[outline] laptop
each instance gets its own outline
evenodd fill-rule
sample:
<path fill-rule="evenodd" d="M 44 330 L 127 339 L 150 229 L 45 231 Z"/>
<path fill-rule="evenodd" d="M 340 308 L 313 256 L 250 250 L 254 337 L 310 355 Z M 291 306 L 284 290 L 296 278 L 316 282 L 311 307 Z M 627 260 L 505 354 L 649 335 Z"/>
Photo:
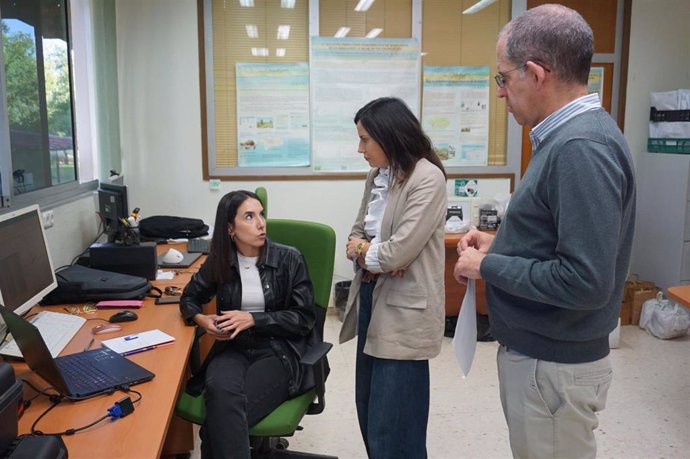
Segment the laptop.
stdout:
<path fill-rule="evenodd" d="M 202 253 L 196 253 L 182 252 L 183 258 L 181 261 L 172 263 L 170 262 L 166 262 L 163 258 L 165 254 L 160 254 L 158 257 L 158 266 L 161 268 L 186 268 L 193 264 L 196 260 L 202 256 Z"/>
<path fill-rule="evenodd" d="M 124 386 L 131 386 L 153 379 L 155 375 L 147 370 L 106 347 L 59 357 L 53 359 L 38 329 L 32 324 L 8 309 L 0 307 L 0 314 L 13 336 L 29 367 L 50 384 L 60 393 L 71 399 L 83 399 L 114 392 Z"/>

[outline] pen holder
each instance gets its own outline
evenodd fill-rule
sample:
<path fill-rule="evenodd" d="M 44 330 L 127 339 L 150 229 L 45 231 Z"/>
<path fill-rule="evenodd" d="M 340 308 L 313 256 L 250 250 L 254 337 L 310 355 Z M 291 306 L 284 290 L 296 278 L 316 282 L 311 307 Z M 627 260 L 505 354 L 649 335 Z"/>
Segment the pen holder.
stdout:
<path fill-rule="evenodd" d="M 140 245 L 140 235 L 138 227 L 125 227 L 123 233 L 123 243 L 126 245 Z"/>

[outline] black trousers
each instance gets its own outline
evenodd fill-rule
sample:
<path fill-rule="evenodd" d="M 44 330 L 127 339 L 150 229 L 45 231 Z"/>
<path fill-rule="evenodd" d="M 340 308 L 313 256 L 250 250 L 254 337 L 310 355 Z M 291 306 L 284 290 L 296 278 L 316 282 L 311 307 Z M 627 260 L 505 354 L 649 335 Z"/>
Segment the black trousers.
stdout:
<path fill-rule="evenodd" d="M 202 458 L 250 458 L 249 429 L 288 398 L 288 373 L 270 346 L 268 337 L 257 337 L 249 333 L 234 341 L 226 343 L 226 348 L 213 357 L 206 370 L 205 389 L 206 418 L 200 432 Z"/>

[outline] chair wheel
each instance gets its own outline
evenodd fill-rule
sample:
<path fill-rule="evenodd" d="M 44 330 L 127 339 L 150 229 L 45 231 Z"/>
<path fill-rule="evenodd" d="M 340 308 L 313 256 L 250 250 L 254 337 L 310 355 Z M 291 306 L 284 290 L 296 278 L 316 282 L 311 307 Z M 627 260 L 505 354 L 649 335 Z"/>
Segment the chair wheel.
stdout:
<path fill-rule="evenodd" d="M 289 444 L 289 442 L 284 438 L 279 438 L 275 446 L 276 449 L 281 450 L 285 450 L 288 448 Z"/>

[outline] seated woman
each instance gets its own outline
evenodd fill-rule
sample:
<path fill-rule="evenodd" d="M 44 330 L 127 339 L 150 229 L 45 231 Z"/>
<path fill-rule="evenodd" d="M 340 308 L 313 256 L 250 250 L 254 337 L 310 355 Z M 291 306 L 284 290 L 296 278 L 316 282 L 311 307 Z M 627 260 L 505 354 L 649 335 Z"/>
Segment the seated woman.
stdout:
<path fill-rule="evenodd" d="M 211 249 L 207 259 L 185 288 L 180 301 L 180 309 L 186 323 L 203 328 L 215 341 L 201 369 L 190 382 L 190 386 L 205 386 L 206 419 L 200 433 L 203 458 L 250 458 L 249 428 L 290 397 L 299 393 L 303 375 L 299 360 L 306 350 L 309 336 L 316 320 L 313 302 L 313 290 L 302 255 L 297 249 L 272 242 L 266 238 L 266 223 L 258 196 L 248 191 L 234 191 L 225 195 L 218 204 Z M 216 297 L 216 313 L 204 314 L 202 307 Z"/>

